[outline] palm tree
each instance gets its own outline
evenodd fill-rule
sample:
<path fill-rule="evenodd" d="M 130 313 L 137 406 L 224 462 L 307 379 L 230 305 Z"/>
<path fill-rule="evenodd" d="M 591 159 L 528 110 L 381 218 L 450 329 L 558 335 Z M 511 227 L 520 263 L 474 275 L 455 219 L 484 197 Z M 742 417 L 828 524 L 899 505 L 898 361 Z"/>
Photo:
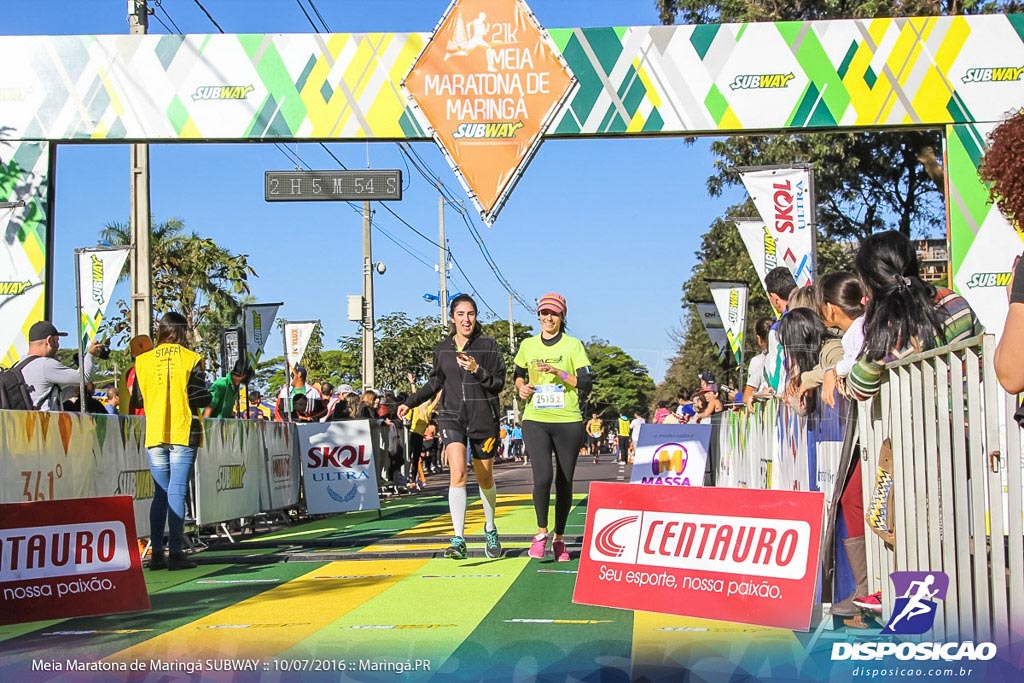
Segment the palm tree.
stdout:
<path fill-rule="evenodd" d="M 219 346 L 219 328 L 240 324 L 242 303 L 250 291 L 248 277 L 258 275 L 248 263 L 246 254 L 234 254 L 211 239 L 192 232 L 186 235 L 184 221 L 178 218 L 172 218 L 152 225 L 150 251 L 151 255 L 153 308 L 155 313 L 162 314 L 175 309 L 187 319 L 189 335 L 195 349 L 204 355 L 215 353 Z M 131 245 L 130 226 L 120 222 L 110 222 L 100 232 L 100 241 L 115 246 Z M 113 333 L 122 333 L 128 329 L 128 307 L 121 301 L 119 315 L 109 319 Z M 127 265 L 120 279 L 128 277 Z"/>

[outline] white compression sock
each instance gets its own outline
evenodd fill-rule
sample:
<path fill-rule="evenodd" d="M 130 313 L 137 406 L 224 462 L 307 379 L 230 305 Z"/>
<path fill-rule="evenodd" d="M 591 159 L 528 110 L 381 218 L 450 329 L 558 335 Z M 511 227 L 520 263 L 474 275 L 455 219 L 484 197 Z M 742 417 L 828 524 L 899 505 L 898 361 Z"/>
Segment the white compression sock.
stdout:
<path fill-rule="evenodd" d="M 448 492 L 449 504 L 455 536 L 464 537 L 464 529 L 467 504 L 467 495 L 465 487 L 450 487 Z"/>
<path fill-rule="evenodd" d="M 496 528 L 494 521 L 496 504 L 496 487 L 492 485 L 489 489 L 480 488 L 481 500 L 484 509 L 486 522 L 485 523 L 485 530 L 492 530 Z"/>

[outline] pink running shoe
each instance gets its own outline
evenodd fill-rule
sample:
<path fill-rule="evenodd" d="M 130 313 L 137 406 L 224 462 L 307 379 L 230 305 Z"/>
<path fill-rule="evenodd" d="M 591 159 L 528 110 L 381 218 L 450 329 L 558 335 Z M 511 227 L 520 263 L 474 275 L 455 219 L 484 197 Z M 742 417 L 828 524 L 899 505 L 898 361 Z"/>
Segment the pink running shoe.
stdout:
<path fill-rule="evenodd" d="M 536 559 L 543 559 L 548 538 L 547 534 L 537 534 L 533 539 L 532 543 L 528 552 L 529 557 Z"/>
<path fill-rule="evenodd" d="M 864 609 L 869 610 L 878 614 L 882 613 L 881 591 L 877 592 L 861 598 L 855 598 L 852 602 L 858 607 Z"/>
<path fill-rule="evenodd" d="M 570 557 L 566 549 L 565 543 L 560 540 L 554 540 L 552 546 L 553 554 L 557 562 L 566 562 L 570 561 Z"/>

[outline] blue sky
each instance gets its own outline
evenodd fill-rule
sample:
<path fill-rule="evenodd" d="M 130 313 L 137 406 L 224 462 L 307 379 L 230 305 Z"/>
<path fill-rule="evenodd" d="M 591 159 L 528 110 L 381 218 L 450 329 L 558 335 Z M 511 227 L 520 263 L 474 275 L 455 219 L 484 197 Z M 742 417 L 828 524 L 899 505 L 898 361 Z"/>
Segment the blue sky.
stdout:
<path fill-rule="evenodd" d="M 483 225 L 433 142 L 414 143 L 416 151 L 467 207 L 503 275 L 529 302 L 552 290 L 566 295 L 571 333 L 586 340 L 595 335 L 622 347 L 647 367 L 655 381 L 661 380 L 675 351 L 668 332 L 680 322 L 681 283 L 690 275 L 702 231 L 744 194 L 735 187 L 722 198 L 708 198 L 704 180 L 712 172 L 708 138 L 688 146 L 679 138 L 552 140 L 543 144 L 492 229 Z M 151 146 L 152 210 L 157 221 L 178 216 L 191 229 L 236 252 L 245 253 L 260 276 L 251 283 L 256 301 L 284 301 L 280 316 L 296 320 L 321 319 L 328 349 L 340 336 L 357 334 L 357 324 L 347 321 L 345 296 L 361 292 L 361 217 L 344 203 L 266 203 L 262 197 L 265 170 L 291 170 L 295 166 L 275 144 L 168 144 Z M 110 221 L 126 221 L 129 210 L 128 148 L 123 145 L 62 145 L 58 152 L 55 239 L 54 322 L 63 330 L 74 325 L 73 249 L 95 244 L 98 230 Z M 386 262 L 387 274 L 375 278 L 376 314 L 404 310 L 411 318 L 438 314 L 438 306 L 422 297 L 438 291 L 438 250 L 380 207 L 374 217 L 373 260 Z M 127 34 L 124 0 L 5 2 L 3 34 Z M 313 0 L 332 32 L 430 32 L 446 9 L 448 0 Z M 394 143 L 330 143 L 329 149 L 348 167 L 402 168 L 407 185 L 402 201 L 389 204 L 404 220 L 437 241 L 437 192 L 405 162 Z M 658 24 L 654 0 L 533 0 L 528 4 L 547 28 Z M 314 31 L 294 0 L 205 0 L 203 4 L 227 33 L 306 33 Z M 508 315 L 508 296 L 484 261 L 468 229 L 453 208 L 446 213 L 447 239 L 466 276 L 454 271 L 448 291 L 477 290 L 482 314 Z M 169 16 L 185 34 L 217 32 L 193 0 L 163 0 L 157 16 L 173 29 Z M 312 168 L 331 169 L 338 166 L 318 144 L 286 145 Z M 515 319 L 536 326 L 535 312 L 514 306 Z M 150 21 L 150 33 L 168 32 L 155 20 Z M 384 232 L 405 244 L 397 246 Z"/>

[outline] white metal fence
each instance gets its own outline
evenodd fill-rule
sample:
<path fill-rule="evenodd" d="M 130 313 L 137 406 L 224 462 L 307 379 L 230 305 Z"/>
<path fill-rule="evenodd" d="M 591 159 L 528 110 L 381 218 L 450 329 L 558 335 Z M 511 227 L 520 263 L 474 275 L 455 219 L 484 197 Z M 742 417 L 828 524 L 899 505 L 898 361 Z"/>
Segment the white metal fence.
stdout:
<path fill-rule="evenodd" d="M 966 341 L 912 356 L 889 365 L 878 397 L 858 404 L 857 433 L 866 512 L 874 490 L 882 441 L 890 438 L 893 455 L 893 503 L 889 511 L 889 526 L 895 531 L 891 550 L 879 535 L 867 531 L 869 590 L 882 590 L 884 617 L 889 618 L 895 596 L 889 576 L 892 571 L 943 571 L 950 579 L 946 598 L 940 602 L 934 627 L 922 640 L 992 642 L 1017 666 L 1024 666 L 1024 519 L 1022 515 L 1022 484 L 1024 465 L 1021 430 L 1013 418 L 1019 400 L 1003 391 L 995 377 L 992 359 L 996 342 L 991 335 L 982 335 Z M 831 500 L 842 483 L 834 481 L 842 445 L 843 421 L 827 410 L 811 419 L 787 417 L 788 408 L 771 403 L 759 405 L 752 415 L 745 412 L 720 414 L 711 456 L 717 486 L 820 490 Z"/>
<path fill-rule="evenodd" d="M 882 590 L 885 616 L 889 616 L 894 597 L 888 577 L 891 571 L 942 571 L 950 578 L 946 599 L 940 603 L 933 630 L 921 637 L 926 640 L 966 640 L 995 642 L 1014 664 L 1021 664 L 1024 635 L 1024 525 L 1022 521 L 1022 432 L 1013 418 L 1019 399 L 1006 394 L 997 382 L 992 361 L 995 344 L 992 335 L 982 335 L 966 341 L 912 356 L 887 366 L 887 379 L 876 399 L 860 404 L 859 429 L 865 498 L 871 499 L 883 439 L 890 438 L 893 455 L 893 503 L 889 519 L 894 532 L 894 547 L 888 551 L 881 537 L 868 532 L 869 580 L 873 590 Z"/>

